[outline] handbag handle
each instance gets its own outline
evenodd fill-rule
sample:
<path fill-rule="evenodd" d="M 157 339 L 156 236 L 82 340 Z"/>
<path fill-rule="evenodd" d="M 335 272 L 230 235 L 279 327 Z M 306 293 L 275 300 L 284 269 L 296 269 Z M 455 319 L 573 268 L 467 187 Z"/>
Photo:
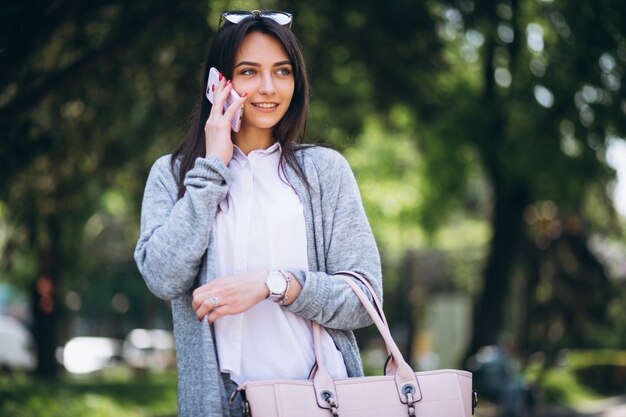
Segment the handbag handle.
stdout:
<path fill-rule="evenodd" d="M 338 276 L 343 275 L 347 275 L 351 276 L 357 280 L 366 287 L 372 296 L 373 304 L 375 308 L 377 313 L 384 323 L 387 325 L 387 321 L 382 306 L 382 304 L 376 295 L 376 293 L 373 288 L 369 281 L 359 274 L 355 272 L 345 270 L 347 271 L 340 271 L 332 275 Z"/>
<path fill-rule="evenodd" d="M 351 276 L 357 280 L 367 288 L 372 296 L 374 306 L 378 314 L 387 326 L 387 322 L 381 302 L 376 295 L 376 293 L 373 288 L 369 281 L 367 281 L 364 277 L 357 273 L 352 271 L 344 270 L 346 271 L 339 271 L 333 275 L 347 275 Z M 397 365 L 392 356 L 388 348 L 387 349 L 387 354 L 388 358 L 385 364 L 384 373 L 386 375 L 395 375 L 397 369 Z"/>
<path fill-rule="evenodd" d="M 342 272 L 336 275 L 345 282 L 354 292 L 372 319 L 383 339 L 396 365 L 394 377 L 400 401 L 409 405 L 421 400 L 422 396 L 418 381 L 414 372 L 404 359 L 397 345 L 393 339 L 382 310 L 381 305 L 369 283 L 358 274 L 351 272 Z M 317 401 L 320 407 L 332 409 L 339 406 L 339 401 L 333 381 L 325 367 L 321 345 L 321 326 L 313 321 L 312 325 L 314 344 L 314 351 L 317 363 L 317 369 L 313 378 Z M 365 284 L 374 300 L 374 305 L 360 287 L 350 278 L 342 275 L 349 274 Z"/>

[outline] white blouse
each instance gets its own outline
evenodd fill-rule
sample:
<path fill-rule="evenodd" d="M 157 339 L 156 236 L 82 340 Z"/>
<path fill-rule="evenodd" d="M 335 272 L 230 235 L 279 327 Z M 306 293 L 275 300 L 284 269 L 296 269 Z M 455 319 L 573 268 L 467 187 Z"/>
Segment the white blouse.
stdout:
<path fill-rule="evenodd" d="M 233 173 L 234 180 L 225 199 L 220 203 L 214 226 L 216 273 L 217 277 L 261 270 L 308 270 L 306 229 L 303 208 L 297 195 L 279 172 L 281 146 L 276 143 L 267 149 L 251 151 L 247 156 L 235 145 L 233 156 L 228 166 Z M 243 313 L 218 319 L 214 325 L 220 371 L 230 373 L 230 378 L 238 384 L 249 380 L 272 379 L 306 379 L 315 361 L 313 350 L 311 322 L 284 309 L 277 303 L 267 299 Z M 325 364 L 333 378 L 346 378 L 347 373 L 343 359 L 327 331 L 322 331 L 322 344 Z"/>

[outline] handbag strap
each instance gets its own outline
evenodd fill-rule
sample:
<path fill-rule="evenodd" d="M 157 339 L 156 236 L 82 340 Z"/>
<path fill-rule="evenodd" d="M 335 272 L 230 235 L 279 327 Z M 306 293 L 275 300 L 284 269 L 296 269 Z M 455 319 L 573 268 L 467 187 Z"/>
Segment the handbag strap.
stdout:
<path fill-rule="evenodd" d="M 418 381 L 414 372 L 404 359 L 397 345 L 393 339 L 390 331 L 382 312 L 381 304 L 368 283 L 366 284 L 374 301 L 374 305 L 360 287 L 351 279 L 345 276 L 345 271 L 337 274 L 338 278 L 343 280 L 353 291 L 372 319 L 383 339 L 388 350 L 397 366 L 394 376 L 400 400 L 404 403 L 410 405 L 421 400 L 422 396 Z M 339 403 L 333 381 L 328 373 L 324 364 L 323 352 L 321 346 L 321 326 L 313 321 L 312 325 L 314 344 L 314 350 L 317 362 L 317 370 L 313 378 L 318 406 L 325 408 L 339 407 Z M 354 276 L 361 282 L 367 282 L 359 275 L 350 271 L 349 275 Z"/>
<path fill-rule="evenodd" d="M 373 303 L 376 311 L 386 325 L 387 325 L 387 322 L 381 302 L 376 295 L 376 293 L 369 281 L 359 274 L 355 272 L 346 270 L 344 271 L 340 271 L 332 275 L 348 275 L 354 278 L 366 287 L 372 296 Z"/>
<path fill-rule="evenodd" d="M 336 273 L 333 275 L 349 275 L 357 280 L 367 288 L 372 296 L 373 302 L 378 314 L 387 326 L 387 322 L 381 302 L 376 295 L 376 293 L 373 288 L 369 281 L 359 274 L 352 271 L 344 270 Z M 385 364 L 384 371 L 384 375 L 395 375 L 397 369 L 397 365 L 393 359 L 391 352 L 387 348 L 387 355 L 388 357 Z"/>

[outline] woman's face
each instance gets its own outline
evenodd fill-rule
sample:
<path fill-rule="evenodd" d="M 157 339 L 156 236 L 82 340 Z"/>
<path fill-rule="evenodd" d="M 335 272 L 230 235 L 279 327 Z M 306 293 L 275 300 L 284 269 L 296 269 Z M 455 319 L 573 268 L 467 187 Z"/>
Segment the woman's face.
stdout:
<path fill-rule="evenodd" d="M 232 80 L 233 88 L 241 95 L 247 92 L 248 98 L 244 105 L 242 128 L 247 128 L 269 129 L 274 127 L 287 112 L 293 95 L 295 82 L 292 65 L 287 54 L 278 40 L 271 36 L 258 32 L 253 32 L 245 37 L 235 57 Z"/>

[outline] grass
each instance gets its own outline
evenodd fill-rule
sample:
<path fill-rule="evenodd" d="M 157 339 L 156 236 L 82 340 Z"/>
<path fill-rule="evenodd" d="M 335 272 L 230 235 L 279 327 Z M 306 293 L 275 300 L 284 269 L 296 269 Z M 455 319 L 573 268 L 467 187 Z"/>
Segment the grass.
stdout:
<path fill-rule="evenodd" d="M 57 381 L 44 381 L 21 375 L 17 376 L 0 378 L 0 417 L 81 417 L 85 416 L 96 417 L 170 417 L 176 415 L 176 377 L 173 372 L 140 376 L 133 376 L 127 372 L 113 372 L 84 378 L 64 377 Z"/>

